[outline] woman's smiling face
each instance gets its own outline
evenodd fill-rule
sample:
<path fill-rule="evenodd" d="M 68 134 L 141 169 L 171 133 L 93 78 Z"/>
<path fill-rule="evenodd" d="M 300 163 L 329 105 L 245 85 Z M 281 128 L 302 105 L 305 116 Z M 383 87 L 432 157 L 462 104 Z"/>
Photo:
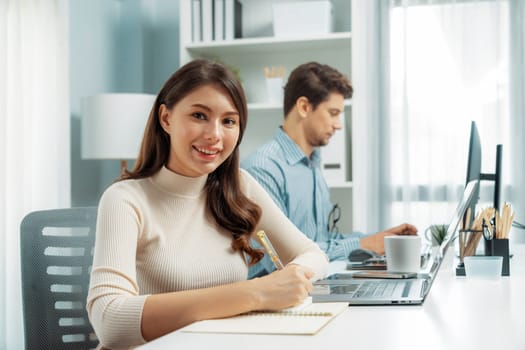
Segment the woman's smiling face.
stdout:
<path fill-rule="evenodd" d="M 232 154 L 239 138 L 240 129 L 239 122 L 240 118 L 237 110 L 226 90 L 217 85 L 210 84 L 199 87 L 189 93 L 169 110 L 162 104 L 159 111 L 161 127 L 169 134 L 171 148 L 167 168 L 181 175 L 189 177 L 196 177 L 211 173 L 218 167 Z"/>

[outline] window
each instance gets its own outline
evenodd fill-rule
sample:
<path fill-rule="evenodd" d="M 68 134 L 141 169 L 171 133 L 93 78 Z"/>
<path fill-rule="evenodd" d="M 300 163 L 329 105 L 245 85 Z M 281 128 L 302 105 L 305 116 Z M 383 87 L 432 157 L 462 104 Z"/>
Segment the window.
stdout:
<path fill-rule="evenodd" d="M 482 171 L 487 173 L 494 172 L 496 144 L 502 143 L 505 155 L 510 132 L 509 111 L 509 9 L 508 1 L 477 1 L 449 2 L 404 1 L 402 6 L 393 6 L 390 10 L 389 44 L 390 72 L 388 79 L 390 85 L 388 126 L 390 171 L 391 205 L 390 214 L 392 222 L 409 221 L 420 227 L 433 223 L 448 222 L 465 182 L 470 121 L 475 120 L 478 124 L 483 150 Z M 481 205 L 491 203 L 493 187 L 491 183 L 482 184 Z M 504 184 L 508 182 L 508 172 L 504 170 Z M 503 161 L 504 169 L 510 165 Z"/>

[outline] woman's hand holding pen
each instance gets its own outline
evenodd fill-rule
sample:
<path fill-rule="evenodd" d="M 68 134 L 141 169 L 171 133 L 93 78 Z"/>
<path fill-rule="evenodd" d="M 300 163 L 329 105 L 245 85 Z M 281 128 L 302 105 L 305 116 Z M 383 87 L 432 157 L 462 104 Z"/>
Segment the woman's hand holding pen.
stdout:
<path fill-rule="evenodd" d="M 282 270 L 277 270 L 266 276 L 251 280 L 258 285 L 255 286 L 258 293 L 259 305 L 258 309 L 272 310 L 276 310 L 296 305 L 300 303 L 306 298 L 313 287 L 310 280 L 314 275 L 313 271 L 305 267 L 294 264 L 286 265 Z"/>
<path fill-rule="evenodd" d="M 252 280 L 257 284 L 256 289 L 260 292 L 258 300 L 259 304 L 258 309 L 276 310 L 296 305 L 300 303 L 306 298 L 313 287 L 310 280 L 315 275 L 314 271 L 302 266 L 295 264 L 284 266 L 272 244 L 264 231 L 260 230 L 256 234 L 260 242 L 275 265 L 276 271 L 264 277 Z"/>

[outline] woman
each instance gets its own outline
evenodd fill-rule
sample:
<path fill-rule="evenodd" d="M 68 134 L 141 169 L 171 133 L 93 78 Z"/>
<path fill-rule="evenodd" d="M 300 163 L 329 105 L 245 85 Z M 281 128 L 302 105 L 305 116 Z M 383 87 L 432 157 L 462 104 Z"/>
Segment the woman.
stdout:
<path fill-rule="evenodd" d="M 244 93 L 238 80 L 222 65 L 205 60 L 195 60 L 182 67 L 167 80 L 157 97 L 149 117 L 138 158 L 133 169 L 105 191 L 99 203 L 96 239 L 87 308 L 91 322 L 102 345 L 109 348 L 139 345 L 198 320 L 225 317 L 259 309 L 279 309 L 300 303 L 312 288 L 311 280 L 323 277 L 328 261 L 317 245 L 308 239 L 285 217 L 267 194 L 250 175 L 239 169 L 239 147 L 247 122 L 247 108 Z M 257 230 L 265 230 L 285 265 L 283 269 L 262 278 L 246 280 L 248 266 L 260 260 L 265 253 L 250 246 L 249 241 Z"/>

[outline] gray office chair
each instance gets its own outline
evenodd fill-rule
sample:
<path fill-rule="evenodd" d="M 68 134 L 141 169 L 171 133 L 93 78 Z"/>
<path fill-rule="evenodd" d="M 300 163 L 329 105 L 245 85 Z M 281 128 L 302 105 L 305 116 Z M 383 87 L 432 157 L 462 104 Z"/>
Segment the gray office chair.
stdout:
<path fill-rule="evenodd" d="M 89 322 L 85 308 L 94 246 L 96 217 L 96 207 L 75 208 L 38 211 L 27 214 L 20 225 L 21 251 L 21 265 L 24 323 L 26 349 L 93 349 L 98 345 L 98 341 Z"/>

